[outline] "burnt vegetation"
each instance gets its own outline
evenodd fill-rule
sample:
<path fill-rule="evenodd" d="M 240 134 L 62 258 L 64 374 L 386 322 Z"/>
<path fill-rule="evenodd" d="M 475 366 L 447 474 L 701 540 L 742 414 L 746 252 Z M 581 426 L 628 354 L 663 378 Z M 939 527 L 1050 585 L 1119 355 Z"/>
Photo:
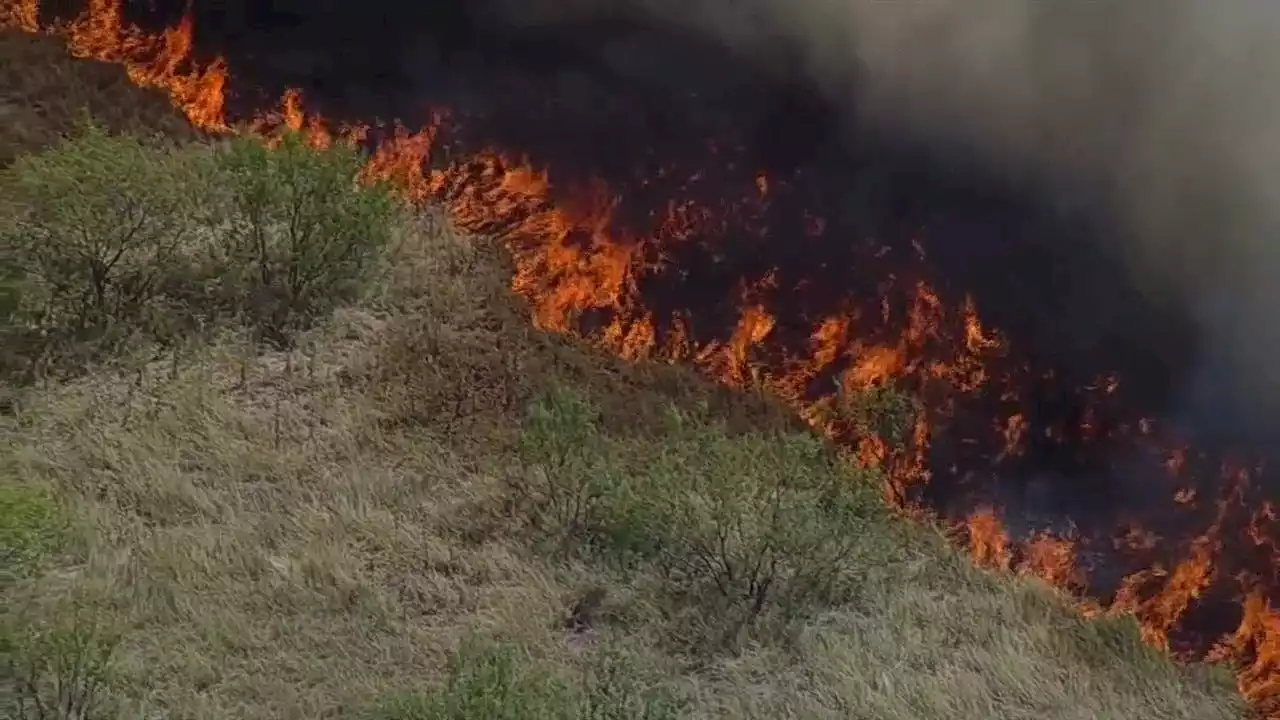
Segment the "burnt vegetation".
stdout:
<path fill-rule="evenodd" d="M 879 474 L 806 432 L 793 415 L 763 393 L 735 393 L 668 364 L 622 362 L 534 328 L 508 287 L 509 263 L 492 239 L 460 234 L 436 208 L 406 206 L 390 187 L 360 181 L 361 153 L 345 146 L 311 148 L 302 137 L 207 139 L 179 124 L 162 97 L 132 87 L 120 71 L 65 57 L 56 41 L 3 30 L 0 53 L 3 109 L 20 120 L 0 129 L 0 321 L 4 411 L 0 419 L 0 611 L 3 710 L 20 719 L 170 716 L 418 719 L 762 717 L 991 718 L 1238 718 L 1244 713 L 1225 670 L 1179 665 L 1142 643 L 1131 618 L 1083 619 L 1043 584 L 978 571 L 933 528 L 901 519 L 882 501 Z M 854 431 L 906 443 L 914 400 L 888 388 L 846 395 L 838 410 Z"/>

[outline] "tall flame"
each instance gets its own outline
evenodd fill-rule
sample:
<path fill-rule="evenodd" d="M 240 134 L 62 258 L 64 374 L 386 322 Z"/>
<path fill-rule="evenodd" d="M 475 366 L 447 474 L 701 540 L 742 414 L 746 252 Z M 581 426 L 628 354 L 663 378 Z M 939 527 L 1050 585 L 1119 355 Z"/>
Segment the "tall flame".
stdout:
<path fill-rule="evenodd" d="M 878 438 L 860 434 L 856 451 L 865 462 L 882 466 L 890 479 L 887 496 L 899 502 L 930 481 L 929 451 L 935 435 L 953 424 L 967 401 L 989 396 L 1012 407 L 1028 371 L 1011 361 L 1007 338 L 983 324 L 971 300 L 949 308 L 929 283 L 899 268 L 885 273 L 878 308 L 859 307 L 813 320 L 803 347 L 786 349 L 768 298 L 778 279 L 771 274 L 739 286 L 736 321 L 727 340 L 696 341 L 688 317 L 659 318 L 639 300 L 638 280 L 670 260 L 667 249 L 717 230 L 719 214 L 694 202 L 671 202 L 657 214 L 651 233 L 632 234 L 617 229 L 618 197 L 601 182 L 581 187 L 566 200 L 555 198 L 548 175 L 518 155 L 493 148 L 436 170 L 427 162 L 449 117 L 442 111 L 423 129 L 391 128 L 375 149 L 362 175 L 394 180 L 410 200 L 441 202 L 463 228 L 504 237 L 514 261 L 513 290 L 528 301 L 537 326 L 573 333 L 582 315 L 596 312 L 607 319 L 590 339 L 627 359 L 653 358 L 690 363 L 734 388 L 763 387 L 778 395 L 819 431 L 841 440 L 855 437 L 834 408 L 836 387 L 866 388 L 894 380 L 915 390 L 926 402 L 913 423 L 906 451 L 893 451 Z M 1084 613 L 1129 613 L 1139 620 L 1148 643 L 1235 666 L 1240 689 L 1267 717 L 1280 718 L 1280 613 L 1272 605 L 1280 583 L 1271 566 L 1277 558 L 1275 513 L 1270 505 L 1246 501 L 1255 471 L 1228 466 L 1220 472 L 1227 491 L 1218 499 L 1204 530 L 1175 537 L 1134 524 L 1105 539 L 1040 532 L 1023 541 L 1012 536 L 995 508 L 977 509 L 955 530 L 980 565 L 1038 577 L 1071 592 L 1086 592 L 1089 554 L 1104 551 L 1130 558 L 1144 568 L 1126 575 L 1113 599 L 1080 599 Z M 227 63 L 220 58 L 201 64 L 192 55 L 192 17 L 156 34 L 124 22 L 120 0 L 89 0 L 88 9 L 68 24 L 40 25 L 38 0 L 1 0 L 0 26 L 61 35 L 74 55 L 119 63 L 137 85 L 163 89 L 194 125 L 212 132 L 252 132 L 267 137 L 280 125 L 305 130 L 316 145 L 368 137 L 372 127 L 333 128 L 320 117 L 306 112 L 298 92 L 287 92 L 276 111 L 234 128 L 226 113 Z M 1196 469 L 1208 461 L 1146 419 L 1107 432 L 1123 435 L 1172 481 L 1171 506 L 1197 509 Z M 1019 410 L 1004 410 L 990 423 L 989 436 L 1001 446 L 996 461 L 1021 457 L 1030 442 L 1027 419 Z M 1191 610 L 1210 597 L 1236 603 L 1242 616 L 1235 628 L 1216 637 L 1184 638 L 1199 633 Z M 1087 410 L 1075 432 L 1089 438 L 1103 431 L 1090 419 L 1116 389 L 1116 378 L 1104 378 L 1080 392 Z M 775 192 L 776 181 L 760 173 L 733 212 L 761 218 Z M 827 229 L 823 218 L 806 216 L 806 233 L 820 237 Z M 1243 564 L 1262 554 L 1265 566 Z"/>

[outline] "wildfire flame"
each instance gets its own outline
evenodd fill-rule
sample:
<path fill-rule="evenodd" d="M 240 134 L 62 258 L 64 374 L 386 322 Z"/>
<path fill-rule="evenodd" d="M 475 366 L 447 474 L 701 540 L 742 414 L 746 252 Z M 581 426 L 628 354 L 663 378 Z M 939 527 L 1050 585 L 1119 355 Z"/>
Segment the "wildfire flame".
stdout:
<path fill-rule="evenodd" d="M 778 281 L 772 273 L 740 285 L 735 326 L 727 340 L 697 341 L 687 317 L 658 317 L 640 301 L 639 280 L 670 261 L 670 249 L 717 231 L 724 218 L 715 210 L 690 201 L 672 201 L 656 215 L 651 230 L 640 234 L 621 230 L 615 218 L 619 198 L 601 182 L 580 188 L 566 199 L 555 197 L 548 174 L 516 154 L 493 148 L 433 170 L 429 161 L 449 117 L 442 111 L 423 129 L 390 128 L 363 170 L 365 177 L 394 180 L 410 200 L 443 203 L 461 227 L 504 238 L 514 260 L 513 290 L 528 301 L 535 324 L 550 331 L 577 332 L 585 312 L 608 318 L 589 339 L 627 359 L 653 358 L 692 363 L 708 375 L 736 388 L 765 387 L 786 401 L 815 429 L 839 440 L 855 437 L 834 409 L 837 388 L 865 388 L 892 382 L 912 390 L 925 401 L 913 424 L 906 451 L 892 451 L 879 438 L 860 433 L 856 451 L 863 461 L 883 467 L 889 480 L 887 495 L 898 503 L 931 481 L 931 450 L 968 402 L 981 396 L 1005 403 L 989 428 L 993 464 L 1023 456 L 1032 435 L 1027 417 L 1015 407 L 1020 388 L 1032 380 L 1012 359 L 1008 339 L 983 324 L 971 300 L 949 308 L 929 283 L 899 268 L 886 270 L 877 312 L 861 307 L 813 320 L 803 347 L 778 347 L 778 321 L 768 300 Z M 1033 576 L 1076 594 L 1086 614 L 1123 613 L 1135 615 L 1149 644 L 1183 655 L 1227 663 L 1236 669 L 1240 691 L 1268 717 L 1280 718 L 1280 617 L 1271 600 L 1280 593 L 1280 577 L 1275 572 L 1277 525 L 1273 506 L 1250 499 L 1258 470 L 1233 466 L 1213 467 L 1226 490 L 1214 500 L 1202 531 L 1185 531 L 1202 510 L 1196 479 L 1210 461 L 1145 417 L 1104 432 L 1124 438 L 1170 480 L 1170 506 L 1188 509 L 1175 538 L 1136 523 L 1104 539 L 1038 532 L 1023 540 L 1013 536 L 995 508 L 976 509 L 955 530 L 980 565 Z M 314 145 L 366 139 L 371 127 L 333 127 L 318 115 L 306 113 L 299 92 L 286 92 L 277 110 L 234 128 L 226 115 L 227 64 L 221 57 L 201 64 L 192 55 L 192 17 L 156 34 L 124 21 L 120 0 L 89 0 L 87 10 L 70 22 L 40 25 L 38 0 L 0 1 L 0 26 L 62 36 L 73 55 L 121 64 L 135 84 L 163 89 L 196 127 L 215 132 L 252 132 L 266 137 L 281 126 L 303 130 Z M 1125 575 L 1113 597 L 1088 599 L 1088 555 L 1102 547 L 1145 568 Z M 1103 432 L 1093 418 L 1117 387 L 1118 379 L 1107 376 L 1080 392 L 1087 410 L 1072 432 L 1089 439 Z M 747 220 L 764 216 L 779 181 L 758 173 L 732 211 Z M 1232 603 L 1241 616 L 1234 630 L 1202 630 L 1194 609 L 1209 603 Z M 827 231 L 825 219 L 806 214 L 803 231 L 816 238 Z"/>

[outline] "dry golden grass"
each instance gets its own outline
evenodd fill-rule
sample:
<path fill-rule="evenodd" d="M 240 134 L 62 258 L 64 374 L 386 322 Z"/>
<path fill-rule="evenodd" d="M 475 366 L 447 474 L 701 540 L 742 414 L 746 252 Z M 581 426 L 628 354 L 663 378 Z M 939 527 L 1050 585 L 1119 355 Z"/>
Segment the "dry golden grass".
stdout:
<path fill-rule="evenodd" d="M 516 444 L 529 403 L 567 386 L 599 405 L 598 444 L 579 449 L 594 469 L 627 473 L 632 459 L 662 455 L 667 410 L 705 406 L 700 423 L 725 423 L 724 435 L 796 432 L 796 422 L 768 399 L 735 395 L 677 368 L 626 364 L 532 330 L 506 288 L 502 259 L 487 243 L 458 235 L 440 218 L 426 213 L 408 222 L 370 294 L 301 337 L 294 352 L 259 351 L 234 332 L 176 354 L 121 357 L 84 378 L 24 392 L 16 412 L 0 417 L 0 475 L 6 492 L 46 491 L 70 525 L 63 544 L 25 575 L 3 585 L 2 619 L 28 628 L 63 621 L 72 609 L 121 637 L 101 716 L 196 718 L 442 717 L 377 708 L 389 696 L 428 693 L 450 677 L 449 659 L 466 638 L 479 633 L 515 649 L 520 665 L 575 684 L 611 648 L 620 648 L 638 677 L 687 701 L 681 717 L 1056 720 L 1210 720 L 1244 717 L 1224 673 L 1177 665 L 1139 643 L 1135 626 L 1125 621 L 1084 622 L 1043 586 L 977 571 L 935 533 L 880 514 L 858 542 L 858 580 L 842 603 L 797 616 L 770 615 L 731 649 L 699 646 L 689 628 L 715 621 L 686 611 L 698 598 L 674 598 L 660 573 L 640 565 L 620 569 L 590 553 L 540 550 L 510 490 L 512 475 L 532 471 Z M 575 717 L 570 710 L 531 712 L 530 717 Z M 76 69 L 64 61 L 50 77 L 72 77 Z M 0 58 L 17 57 L 5 35 Z"/>

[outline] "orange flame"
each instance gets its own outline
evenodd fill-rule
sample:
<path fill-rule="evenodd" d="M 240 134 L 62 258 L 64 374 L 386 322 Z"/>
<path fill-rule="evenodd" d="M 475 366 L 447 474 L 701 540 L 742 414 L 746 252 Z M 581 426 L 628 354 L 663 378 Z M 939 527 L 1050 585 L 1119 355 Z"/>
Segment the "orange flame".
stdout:
<path fill-rule="evenodd" d="M 28 33 L 36 33 L 40 31 L 39 16 L 39 0 L 17 0 L 17 1 L 0 8 L 0 27 L 12 27 Z"/>

